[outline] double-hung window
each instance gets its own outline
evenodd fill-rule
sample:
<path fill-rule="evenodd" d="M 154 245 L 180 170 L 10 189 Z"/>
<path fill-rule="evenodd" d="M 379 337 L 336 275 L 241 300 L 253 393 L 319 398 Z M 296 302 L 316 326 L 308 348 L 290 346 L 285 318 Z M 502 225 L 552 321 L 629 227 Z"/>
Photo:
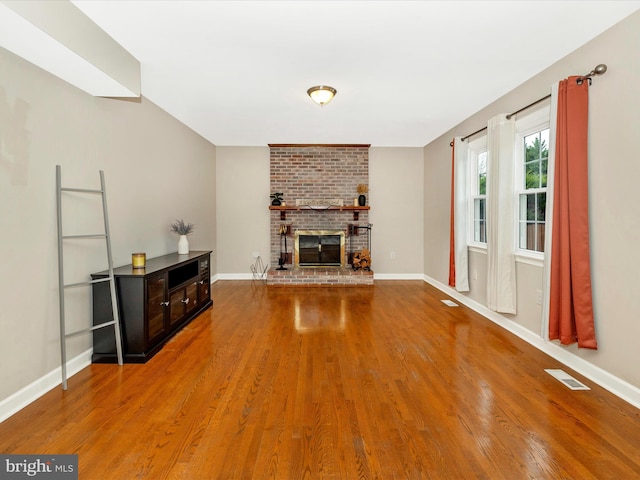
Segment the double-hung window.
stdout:
<path fill-rule="evenodd" d="M 517 247 L 520 252 L 542 257 L 544 250 L 546 223 L 547 174 L 549 149 L 549 107 L 541 109 L 517 122 L 516 155 L 517 169 L 516 188 L 518 199 L 518 212 Z"/>
<path fill-rule="evenodd" d="M 473 141 L 469 142 L 469 171 L 470 179 L 469 184 L 470 188 L 469 221 L 470 219 L 469 238 L 469 245 L 486 248 L 487 237 L 486 224 L 487 216 L 486 203 L 487 169 L 487 156 L 486 135 Z"/>

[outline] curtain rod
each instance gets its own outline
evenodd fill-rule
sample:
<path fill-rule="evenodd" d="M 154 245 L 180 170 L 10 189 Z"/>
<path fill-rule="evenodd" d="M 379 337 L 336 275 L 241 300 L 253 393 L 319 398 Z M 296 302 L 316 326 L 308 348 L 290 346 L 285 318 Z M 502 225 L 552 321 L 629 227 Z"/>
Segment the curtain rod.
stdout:
<path fill-rule="evenodd" d="M 588 73 L 576 79 L 577 84 L 582 84 L 585 80 L 589 80 L 589 85 L 591 85 L 592 77 L 604 74 L 607 70 L 607 66 L 604 64 L 599 64 L 592 70 Z M 551 94 L 548 95 L 533 102 L 518 110 L 507 115 L 506 118 L 509 119 L 515 115 L 532 107 L 550 98 Z M 464 141 L 469 138 L 488 129 L 486 126 L 478 130 L 461 138 L 461 141 Z M 453 142 L 450 142 L 450 146 L 453 147 Z"/>

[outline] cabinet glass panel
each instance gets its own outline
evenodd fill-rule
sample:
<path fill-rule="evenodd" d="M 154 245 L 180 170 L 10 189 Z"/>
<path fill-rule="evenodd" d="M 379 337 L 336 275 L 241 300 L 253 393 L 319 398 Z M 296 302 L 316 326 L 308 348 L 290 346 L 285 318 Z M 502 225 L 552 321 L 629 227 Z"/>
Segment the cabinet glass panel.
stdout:
<path fill-rule="evenodd" d="M 201 276 L 205 275 L 209 276 L 209 259 L 207 258 L 202 258 L 204 259 L 200 259 L 200 274 Z"/>
<path fill-rule="evenodd" d="M 200 276 L 198 288 L 198 299 L 201 304 L 207 302 L 210 298 L 210 283 L 209 258 L 200 259 Z"/>
<path fill-rule="evenodd" d="M 184 288 L 180 288 L 170 294 L 170 324 L 173 324 L 179 320 L 184 316 L 185 310 L 185 303 L 183 302 L 184 298 L 185 290 Z"/>
<path fill-rule="evenodd" d="M 148 332 L 148 338 L 150 339 L 161 333 L 164 329 L 164 315 L 165 287 L 166 285 L 164 276 L 159 276 L 148 280 L 147 285 L 147 310 Z"/>

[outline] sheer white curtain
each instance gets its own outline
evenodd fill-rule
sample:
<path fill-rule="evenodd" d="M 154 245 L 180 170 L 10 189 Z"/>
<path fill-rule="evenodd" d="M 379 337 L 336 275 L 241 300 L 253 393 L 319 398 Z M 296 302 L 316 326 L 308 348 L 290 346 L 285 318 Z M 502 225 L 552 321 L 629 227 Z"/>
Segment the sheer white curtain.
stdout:
<path fill-rule="evenodd" d="M 506 118 L 506 114 L 501 114 L 488 121 L 487 138 L 488 164 L 487 169 L 487 306 L 496 312 L 516 314 L 515 229 L 516 222 L 514 182 L 514 154 L 515 120 Z"/>
<path fill-rule="evenodd" d="M 553 223 L 554 190 L 555 176 L 555 159 L 558 103 L 558 83 L 551 85 L 550 118 L 550 127 L 548 153 L 547 180 L 546 208 L 545 215 L 545 235 L 543 273 L 543 291 L 545 291 L 542 312 L 543 312 L 541 337 L 546 340 L 549 340 L 549 310 L 550 286 L 552 247 Z"/>
<path fill-rule="evenodd" d="M 454 137 L 454 228 L 455 272 L 455 287 L 458 292 L 469 292 L 467 235 L 468 223 L 469 198 L 468 177 L 468 147 L 467 143 L 462 141 L 460 137 Z"/>

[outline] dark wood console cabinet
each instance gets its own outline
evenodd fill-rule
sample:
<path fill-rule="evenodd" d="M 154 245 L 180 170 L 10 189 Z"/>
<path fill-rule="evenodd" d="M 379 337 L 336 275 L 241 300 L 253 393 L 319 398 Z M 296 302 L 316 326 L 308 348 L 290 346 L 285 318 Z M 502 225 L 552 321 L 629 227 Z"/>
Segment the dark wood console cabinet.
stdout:
<path fill-rule="evenodd" d="M 144 363 L 157 353 L 168 340 L 192 319 L 212 305 L 210 293 L 210 251 L 193 251 L 185 255 L 171 254 L 146 260 L 145 268 L 135 270 L 131 264 L 114 269 L 114 273 L 122 332 L 124 361 L 128 363 Z M 117 363 L 113 329 L 103 329 L 93 331 L 93 351 L 92 362 L 97 363 Z M 108 282 L 93 284 L 93 325 L 112 320 L 111 302 Z M 90 275 L 94 280 L 108 276 L 108 272 L 104 271 Z"/>

